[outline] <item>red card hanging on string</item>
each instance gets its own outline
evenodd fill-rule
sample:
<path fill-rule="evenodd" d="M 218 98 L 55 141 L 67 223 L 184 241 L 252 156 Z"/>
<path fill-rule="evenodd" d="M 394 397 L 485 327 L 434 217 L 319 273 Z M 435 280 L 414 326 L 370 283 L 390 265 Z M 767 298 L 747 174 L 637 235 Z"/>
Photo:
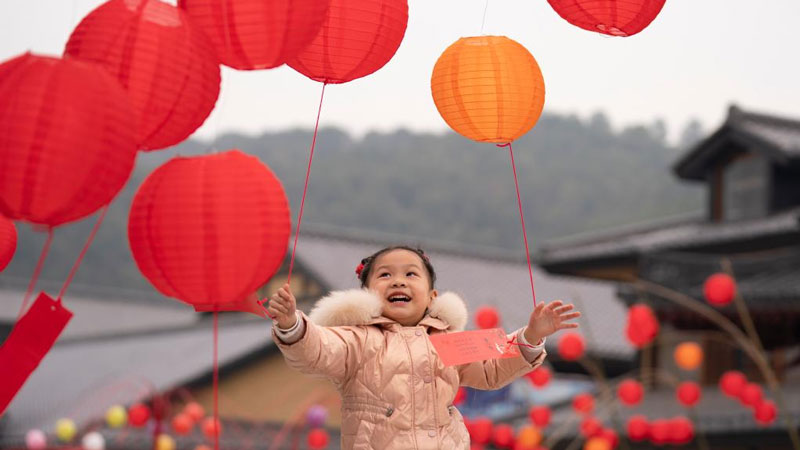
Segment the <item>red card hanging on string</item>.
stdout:
<path fill-rule="evenodd" d="M 7 339 L 0 347 L 0 367 L 4 367 L 0 375 L 0 416 L 6 408 L 27 379 L 38 366 L 43 358 L 49 351 L 71 318 L 73 314 L 63 306 L 61 302 L 54 300 L 45 293 L 41 293 L 26 314 L 17 322 Z"/>
<path fill-rule="evenodd" d="M 468 331 L 453 333 L 431 335 L 430 340 L 445 366 L 449 366 L 493 359 L 515 357 L 519 355 L 519 350 L 507 337 L 504 331 L 499 328 Z"/>

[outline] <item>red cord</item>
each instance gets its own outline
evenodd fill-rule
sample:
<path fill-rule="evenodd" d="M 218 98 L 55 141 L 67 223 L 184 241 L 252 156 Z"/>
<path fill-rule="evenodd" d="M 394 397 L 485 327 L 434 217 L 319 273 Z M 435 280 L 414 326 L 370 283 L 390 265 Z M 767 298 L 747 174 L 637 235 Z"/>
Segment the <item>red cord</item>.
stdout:
<path fill-rule="evenodd" d="M 107 203 L 102 209 L 94 226 L 86 242 L 72 268 L 61 289 L 57 298 L 60 302 L 73 278 L 96 234 L 106 215 L 109 206 Z"/>
<path fill-rule="evenodd" d="M 17 317 L 18 322 L 27 308 L 29 300 L 39 276 L 53 239 L 53 228 L 48 226 L 47 231 L 48 235 L 42 250 L 38 261 L 30 281 Z"/>
<path fill-rule="evenodd" d="M 218 312 L 214 310 L 213 317 L 213 389 L 213 410 L 215 432 L 214 439 L 215 450 L 219 450 L 220 430 L 220 426 L 218 404 L 218 380 L 219 376 L 218 353 Z"/>

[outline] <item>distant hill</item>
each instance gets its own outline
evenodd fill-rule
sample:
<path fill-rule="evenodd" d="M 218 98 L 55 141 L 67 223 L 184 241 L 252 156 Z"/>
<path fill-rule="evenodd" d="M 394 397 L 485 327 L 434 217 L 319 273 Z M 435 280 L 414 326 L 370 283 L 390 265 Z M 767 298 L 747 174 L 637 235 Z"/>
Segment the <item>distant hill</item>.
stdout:
<path fill-rule="evenodd" d="M 304 221 L 317 224 L 390 232 L 458 243 L 522 249 L 520 227 L 508 150 L 488 144 L 476 144 L 453 133 L 425 134 L 400 131 L 389 133 L 371 133 L 358 140 L 337 129 L 322 129 L 317 141 Z M 683 150 L 666 144 L 663 124 L 630 127 L 615 133 L 602 113 L 584 122 L 573 116 L 544 115 L 534 130 L 513 144 L 529 235 L 532 246 L 551 238 L 699 209 L 704 195 L 700 187 L 679 183 L 668 168 Z M 212 151 L 208 143 L 190 140 L 170 150 L 140 154 L 133 176 L 112 207 L 75 280 L 75 284 L 153 291 L 139 273 L 131 257 L 126 235 L 127 213 L 135 191 L 150 171 L 176 155 L 194 155 Z M 212 146 L 217 150 L 238 148 L 263 160 L 281 178 L 292 206 L 292 220 L 296 220 L 312 134 L 309 130 L 293 130 L 253 136 L 230 134 L 220 136 Z M 42 278 L 64 280 L 94 222 L 93 217 L 56 231 L 56 237 Z M 20 283 L 29 278 L 45 237 L 21 224 L 18 252 L 13 262 L 0 277 L 0 284 Z M 693 123 L 689 140 L 702 136 Z"/>

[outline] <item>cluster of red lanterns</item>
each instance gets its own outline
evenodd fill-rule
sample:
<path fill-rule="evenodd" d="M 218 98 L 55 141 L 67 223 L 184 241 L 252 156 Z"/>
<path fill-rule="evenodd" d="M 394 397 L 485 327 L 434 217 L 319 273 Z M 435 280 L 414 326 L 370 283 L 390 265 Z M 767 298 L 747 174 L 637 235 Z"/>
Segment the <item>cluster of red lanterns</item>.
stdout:
<path fill-rule="evenodd" d="M 208 436 L 213 437 L 216 430 L 212 417 L 205 418 L 205 409 L 197 402 L 188 402 L 179 413 L 174 416 L 170 422 L 172 430 L 178 435 L 185 435 L 190 434 L 196 424 L 200 424 L 202 432 Z"/>
<path fill-rule="evenodd" d="M 630 440 L 634 442 L 638 442 L 649 440 L 656 445 L 665 445 L 669 444 L 678 445 L 683 445 L 691 442 L 694 438 L 695 433 L 694 426 L 690 420 L 683 416 L 679 416 L 669 419 L 656 419 L 651 422 L 644 416 L 640 415 L 636 415 L 629 418 L 626 425 L 627 433 Z"/>
<path fill-rule="evenodd" d="M 777 409 L 773 401 L 764 398 L 762 387 L 756 383 L 749 382 L 744 374 L 738 371 L 731 371 L 724 372 L 719 381 L 719 388 L 726 396 L 738 400 L 742 406 L 752 409 L 754 419 L 760 424 L 765 425 L 774 422 L 777 416 Z"/>
<path fill-rule="evenodd" d="M 494 448 L 500 449 L 523 450 L 545 450 L 540 445 L 543 437 L 539 427 L 532 425 L 523 425 L 516 432 L 510 424 L 494 424 L 489 418 L 483 417 L 479 417 L 472 420 L 464 417 L 464 422 L 470 436 L 471 445 L 471 449 L 484 449 L 486 445 L 490 445 Z"/>

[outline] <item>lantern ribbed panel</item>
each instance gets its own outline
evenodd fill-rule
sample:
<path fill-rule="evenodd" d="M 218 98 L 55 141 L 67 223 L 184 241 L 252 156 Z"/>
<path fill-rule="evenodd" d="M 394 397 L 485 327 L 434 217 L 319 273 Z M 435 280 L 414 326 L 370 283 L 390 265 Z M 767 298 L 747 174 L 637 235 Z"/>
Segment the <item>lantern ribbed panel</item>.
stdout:
<path fill-rule="evenodd" d="M 664 6 L 665 0 L 548 0 L 553 9 L 563 18 L 574 25 L 587 30 L 614 36 L 629 36 L 640 32 L 652 22 Z"/>
<path fill-rule="evenodd" d="M 461 38 L 445 50 L 435 64 L 431 80 L 431 88 L 434 101 L 439 113 L 450 127 L 461 135 L 478 142 L 506 143 L 514 141 L 532 128 L 540 117 L 544 104 L 545 94 L 544 81 L 536 60 L 522 45 L 504 36 L 482 36 Z"/>
<path fill-rule="evenodd" d="M 125 183 L 133 168 L 136 153 L 135 116 L 128 97 L 118 82 L 98 66 L 72 59 L 61 59 L 25 54 L 0 65 L 0 212 L 9 218 L 55 226 L 85 217 L 111 201 Z"/>
<path fill-rule="evenodd" d="M 146 150 L 161 149 L 180 143 L 202 125 L 213 109 L 218 97 L 220 88 L 220 74 L 219 63 L 208 39 L 188 18 L 184 11 L 158 0 L 112 0 L 103 4 L 85 17 L 73 32 L 66 46 L 65 55 L 97 63 L 114 75 L 127 90 L 138 117 L 140 148 Z"/>
<path fill-rule="evenodd" d="M 370 74 L 380 69 L 394 56 L 404 36 L 408 20 L 408 0 L 332 0 L 321 30 L 314 40 L 293 59 L 287 62 L 292 68 L 313 80 L 331 84 L 344 83 Z"/>
<path fill-rule="evenodd" d="M 17 245 L 17 233 L 16 228 L 13 222 L 0 214 L 0 271 L 4 270 L 12 259 L 14 255 Z"/>
<path fill-rule="evenodd" d="M 316 37 L 324 20 L 330 0 L 179 0 L 179 4 L 209 37 L 222 63 L 233 68 L 243 70 L 268 69 L 282 65 L 295 56 Z"/>
<path fill-rule="evenodd" d="M 252 293 L 271 278 L 280 266 L 287 250 L 290 230 L 289 207 L 281 183 L 269 169 L 256 158 L 234 149 L 223 153 L 187 158 L 178 156 L 157 169 L 144 181 L 133 200 L 128 223 L 129 241 L 134 258 L 141 272 L 162 293 L 193 305 L 211 305 L 239 300 Z"/>

